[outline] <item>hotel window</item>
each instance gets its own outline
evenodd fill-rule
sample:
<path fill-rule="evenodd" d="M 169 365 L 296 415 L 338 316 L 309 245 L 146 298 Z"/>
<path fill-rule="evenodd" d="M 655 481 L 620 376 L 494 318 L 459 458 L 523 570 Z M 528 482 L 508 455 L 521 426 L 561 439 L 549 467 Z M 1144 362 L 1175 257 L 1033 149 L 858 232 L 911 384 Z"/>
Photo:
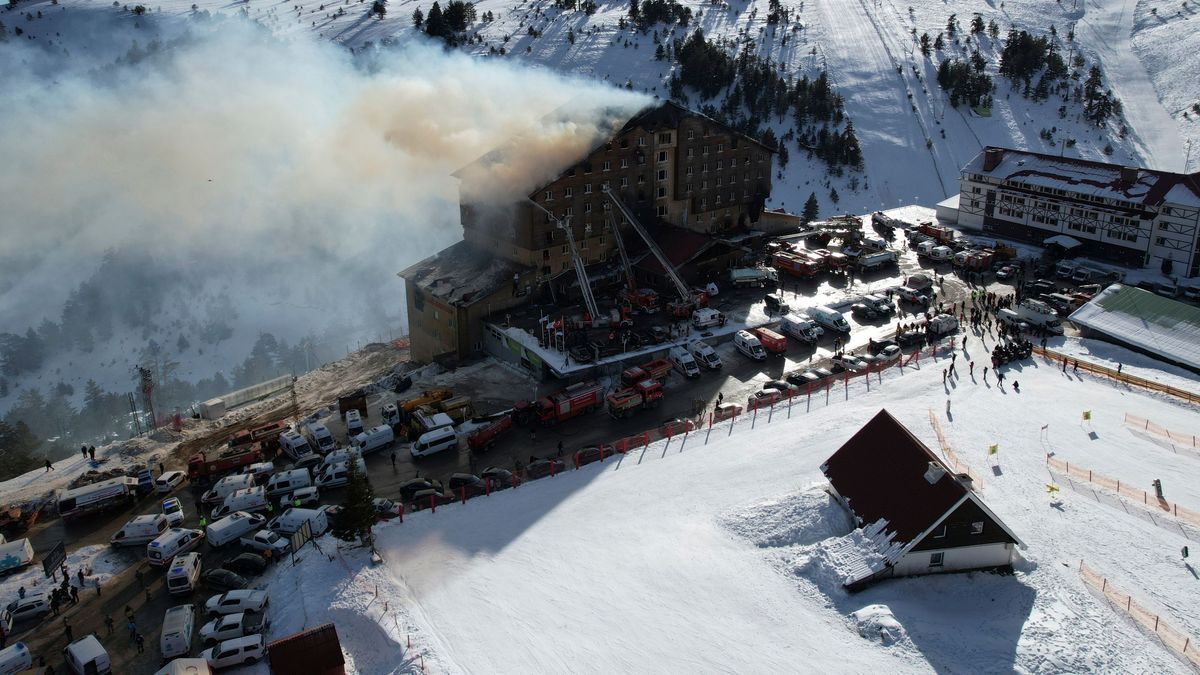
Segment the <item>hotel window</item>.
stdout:
<path fill-rule="evenodd" d="M 646 144 L 646 140 L 644 136 L 640 136 L 637 140 L 637 145 L 640 147 L 644 147 Z"/>
<path fill-rule="evenodd" d="M 624 176 L 623 175 L 620 179 L 620 187 L 625 188 L 629 187 L 629 181 L 628 177 Z"/>
<path fill-rule="evenodd" d="M 686 156 L 689 160 L 690 159 L 694 157 L 694 149 L 689 147 L 686 151 Z"/>
<path fill-rule="evenodd" d="M 658 198 L 662 198 L 666 197 L 666 192 L 665 187 L 661 187 L 657 188 L 657 194 Z"/>
<path fill-rule="evenodd" d="M 628 158 L 622 158 L 620 161 L 620 168 L 623 169 L 627 169 L 629 166 Z"/>
<path fill-rule="evenodd" d="M 710 146 L 708 145 L 704 145 L 702 151 L 704 155 L 708 155 L 710 151 Z"/>
<path fill-rule="evenodd" d="M 722 143 L 717 145 L 717 152 L 723 152 L 724 150 L 724 144 Z"/>
<path fill-rule="evenodd" d="M 564 217 L 569 217 L 573 215 L 573 207 L 569 206 L 565 208 Z"/>
<path fill-rule="evenodd" d="M 592 206 L 590 202 L 584 202 L 583 206 L 584 208 L 584 213 L 591 213 L 592 209 Z"/>
<path fill-rule="evenodd" d="M 693 170 L 690 166 L 686 168 L 686 170 L 685 175 L 689 177 L 693 176 Z"/>
<path fill-rule="evenodd" d="M 659 181 L 665 181 L 666 179 L 666 171 L 662 169 L 660 169 L 657 174 L 657 177 Z"/>
<path fill-rule="evenodd" d="M 691 193 L 692 191 L 692 185 L 689 181 L 689 183 L 685 183 L 685 192 L 687 193 Z"/>
<path fill-rule="evenodd" d="M 657 207 L 657 215 L 660 217 L 667 217 L 667 208 L 664 204 Z"/>
<path fill-rule="evenodd" d="M 694 130 L 688 130 L 687 135 L 687 139 L 690 140 L 694 140 Z"/>
<path fill-rule="evenodd" d="M 568 187 L 564 188 L 564 196 L 565 198 L 569 198 L 573 197 L 573 188 L 571 187 Z"/>
<path fill-rule="evenodd" d="M 545 191 L 544 198 L 545 196 L 545 201 L 552 201 L 554 200 L 553 191 Z"/>
<path fill-rule="evenodd" d="M 672 134 L 668 132 L 666 133 L 660 133 L 658 136 L 658 144 L 670 144 L 672 141 Z"/>
<path fill-rule="evenodd" d="M 602 166 L 602 170 L 605 171 L 610 171 L 611 167 L 611 162 L 609 161 L 604 161 Z"/>
<path fill-rule="evenodd" d="M 591 194 L 592 192 L 592 185 L 589 183 L 584 185 L 584 194 Z"/>
<path fill-rule="evenodd" d="M 658 163 L 665 163 L 667 160 L 667 151 L 660 151 L 658 154 Z"/>

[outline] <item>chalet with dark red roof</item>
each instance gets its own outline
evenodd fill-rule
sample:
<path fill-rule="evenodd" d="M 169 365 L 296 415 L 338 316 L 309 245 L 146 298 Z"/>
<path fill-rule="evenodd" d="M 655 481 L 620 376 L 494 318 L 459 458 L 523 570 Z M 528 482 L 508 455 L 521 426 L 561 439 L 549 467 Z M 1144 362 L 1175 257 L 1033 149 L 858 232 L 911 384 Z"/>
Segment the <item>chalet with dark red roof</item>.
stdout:
<path fill-rule="evenodd" d="M 876 550 L 862 556 L 861 564 L 845 583 L 854 590 L 880 578 L 1006 567 L 1013 564 L 1016 548 L 1024 543 L 983 503 L 966 478 L 955 475 L 949 467 L 886 410 L 882 410 L 820 467 L 831 485 L 831 494 L 848 510 Z"/>

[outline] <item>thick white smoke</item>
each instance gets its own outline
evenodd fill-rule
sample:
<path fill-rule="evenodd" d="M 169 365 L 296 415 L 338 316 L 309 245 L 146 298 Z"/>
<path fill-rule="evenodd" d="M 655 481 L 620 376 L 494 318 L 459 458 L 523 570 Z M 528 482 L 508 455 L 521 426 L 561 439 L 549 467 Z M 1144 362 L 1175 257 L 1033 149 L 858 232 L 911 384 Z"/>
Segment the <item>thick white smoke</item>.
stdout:
<path fill-rule="evenodd" d="M 6 102 L 0 144 L 0 309 L 7 332 L 56 317 L 68 289 L 88 276 L 105 250 L 137 248 L 179 266 L 198 288 L 217 278 L 240 295 L 241 319 L 257 329 L 276 329 L 294 319 L 294 338 L 336 324 L 400 332 L 404 293 L 395 272 L 461 237 L 458 215 L 458 182 L 451 174 L 520 133 L 539 142 L 510 158 L 485 182 L 489 197 L 514 199 L 574 161 L 605 133 L 614 108 L 630 115 L 648 101 L 620 90 L 489 59 L 472 58 L 423 44 L 379 54 L 366 69 L 341 47 L 306 39 L 282 41 L 245 22 L 231 20 L 192 26 L 187 34 L 133 64 L 99 66 L 76 57 L 51 58 L 18 40 L 0 46 L 0 86 Z M 570 112 L 544 124 L 543 118 L 559 108 Z"/>

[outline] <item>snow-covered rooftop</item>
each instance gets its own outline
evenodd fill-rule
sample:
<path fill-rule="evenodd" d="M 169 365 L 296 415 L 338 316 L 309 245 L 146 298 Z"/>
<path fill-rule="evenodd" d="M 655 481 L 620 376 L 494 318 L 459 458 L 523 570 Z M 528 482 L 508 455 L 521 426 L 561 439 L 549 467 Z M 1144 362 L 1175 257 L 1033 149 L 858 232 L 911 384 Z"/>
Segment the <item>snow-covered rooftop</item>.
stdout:
<path fill-rule="evenodd" d="M 1165 203 L 1200 207 L 1200 173 L 1182 174 L 1142 168 L 1134 168 L 1077 158 L 1059 157 L 1015 149 L 987 147 L 980 152 L 963 167 L 963 173 L 984 174 L 1009 182 L 1062 190 L 1082 195 L 1143 204 L 1149 206 L 1159 206 Z M 1001 151 L 1000 161 L 990 170 L 984 170 L 986 154 L 995 150 Z M 1123 171 L 1130 171 L 1132 175 L 1123 179 Z"/>
<path fill-rule="evenodd" d="M 1160 356 L 1167 361 L 1183 364 L 1193 369 L 1200 370 L 1200 309 L 1132 286 L 1114 283 L 1072 314 L 1069 319 L 1079 325 Z"/>

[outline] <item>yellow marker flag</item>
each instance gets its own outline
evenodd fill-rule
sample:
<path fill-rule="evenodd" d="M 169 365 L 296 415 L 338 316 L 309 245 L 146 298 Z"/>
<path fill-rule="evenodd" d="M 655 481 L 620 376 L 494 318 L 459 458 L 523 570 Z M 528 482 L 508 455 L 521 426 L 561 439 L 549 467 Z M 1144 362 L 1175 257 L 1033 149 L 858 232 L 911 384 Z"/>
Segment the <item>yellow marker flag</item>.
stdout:
<path fill-rule="evenodd" d="M 1060 488 L 1057 485 L 1048 483 L 1046 486 L 1046 492 L 1049 494 L 1053 494 L 1059 491 Z"/>
<path fill-rule="evenodd" d="M 1091 410 L 1087 410 L 1082 412 L 1082 419 L 1085 420 L 1090 420 L 1091 418 Z"/>
<path fill-rule="evenodd" d="M 988 454 L 990 455 L 994 455 L 998 453 L 998 444 L 994 444 L 988 447 Z"/>

